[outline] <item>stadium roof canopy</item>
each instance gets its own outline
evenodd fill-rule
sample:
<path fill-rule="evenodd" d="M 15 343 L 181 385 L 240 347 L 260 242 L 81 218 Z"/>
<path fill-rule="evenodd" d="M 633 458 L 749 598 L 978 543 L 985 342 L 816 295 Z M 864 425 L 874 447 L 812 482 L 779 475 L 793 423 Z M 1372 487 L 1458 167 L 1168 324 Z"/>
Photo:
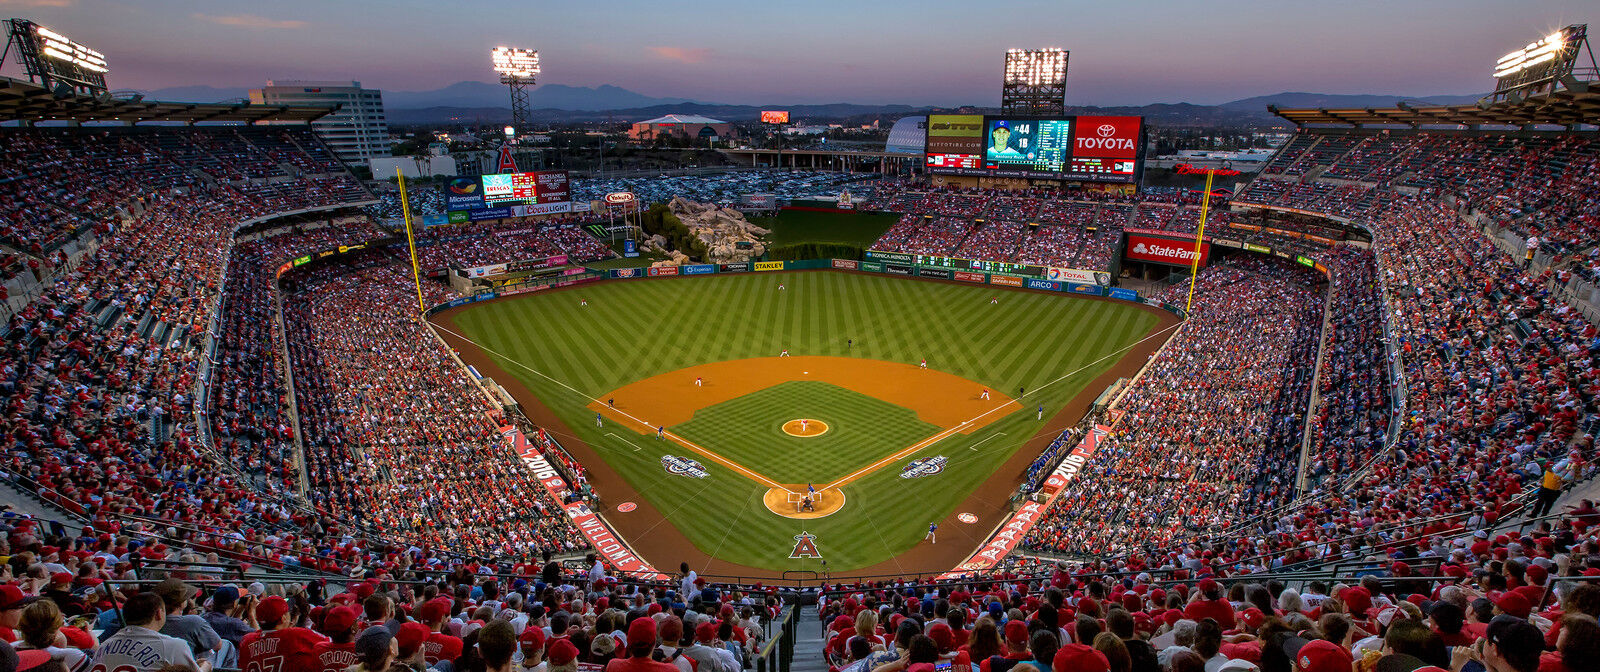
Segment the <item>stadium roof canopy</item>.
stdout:
<path fill-rule="evenodd" d="M 1280 109 L 1269 105 L 1270 112 L 1299 126 L 1315 125 L 1370 126 L 1410 126 L 1465 125 L 1528 126 L 1551 125 L 1567 126 L 1600 124 L 1600 92 L 1562 90 L 1516 102 L 1481 103 L 1477 105 L 1443 106 L 1414 106 L 1401 102 L 1393 108 L 1352 108 Z"/>
<path fill-rule="evenodd" d="M 664 116 L 637 123 L 648 124 L 724 124 L 729 122 L 713 119 L 699 115 L 685 114 L 669 114 Z"/>
<path fill-rule="evenodd" d="M 197 103 L 163 102 L 72 94 L 59 94 L 33 83 L 9 78 L 0 78 L 0 122 L 17 121 L 39 122 L 47 121 L 98 122 L 179 122 L 189 124 L 204 122 L 252 123 L 264 121 L 291 122 L 309 122 L 336 111 L 338 105 L 312 106 L 259 105 L 247 103 Z"/>

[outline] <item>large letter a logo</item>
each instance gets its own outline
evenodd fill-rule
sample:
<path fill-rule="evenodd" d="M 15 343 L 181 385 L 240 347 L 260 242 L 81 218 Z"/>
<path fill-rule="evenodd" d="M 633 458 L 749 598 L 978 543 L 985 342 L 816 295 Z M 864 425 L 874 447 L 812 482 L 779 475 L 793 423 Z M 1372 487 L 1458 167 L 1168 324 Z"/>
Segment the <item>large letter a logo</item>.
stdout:
<path fill-rule="evenodd" d="M 798 535 L 794 536 L 796 543 L 789 557 L 793 559 L 804 558 L 815 558 L 819 559 L 823 557 L 815 544 L 816 536 L 807 532 L 803 531 Z"/>

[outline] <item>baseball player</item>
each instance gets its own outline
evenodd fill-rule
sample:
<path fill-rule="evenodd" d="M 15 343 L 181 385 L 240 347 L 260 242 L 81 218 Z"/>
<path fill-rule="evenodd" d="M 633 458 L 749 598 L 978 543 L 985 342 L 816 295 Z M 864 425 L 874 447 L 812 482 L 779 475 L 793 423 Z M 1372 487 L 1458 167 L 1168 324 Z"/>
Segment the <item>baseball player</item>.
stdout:
<path fill-rule="evenodd" d="M 1036 419 L 1038 420 L 1042 420 L 1042 415 L 1045 408 L 1041 405 L 1038 407 Z"/>
<path fill-rule="evenodd" d="M 927 369 L 927 362 L 925 358 L 920 360 L 920 368 L 925 369 Z"/>
<path fill-rule="evenodd" d="M 936 543 L 936 539 L 935 535 L 938 525 L 935 523 L 930 523 L 926 534 L 924 540 L 930 541 L 930 543 Z"/>
<path fill-rule="evenodd" d="M 993 295 L 989 303 L 992 305 L 997 305 L 998 303 L 998 295 Z"/>
<path fill-rule="evenodd" d="M 658 426 L 656 436 L 657 440 L 664 440 L 664 426 Z"/>
<path fill-rule="evenodd" d="M 702 377 L 697 377 L 695 380 L 695 384 L 698 388 L 699 387 L 703 386 L 703 381 Z"/>
<path fill-rule="evenodd" d="M 780 291 L 784 291 L 786 289 L 785 288 L 784 284 L 780 283 L 778 286 L 778 290 Z"/>
<path fill-rule="evenodd" d="M 597 412 L 595 421 L 597 427 L 603 427 L 603 422 L 602 415 Z"/>
<path fill-rule="evenodd" d="M 787 349 L 783 349 L 780 354 L 780 357 L 790 357 L 789 352 Z"/>
<path fill-rule="evenodd" d="M 587 306 L 588 304 L 586 298 L 581 298 L 580 301 L 580 306 Z"/>
<path fill-rule="evenodd" d="M 987 388 L 983 388 L 980 397 L 983 400 L 990 400 L 990 393 Z"/>
<path fill-rule="evenodd" d="M 801 427 L 802 435 L 808 431 L 808 419 L 801 419 L 800 424 L 801 422 Z"/>

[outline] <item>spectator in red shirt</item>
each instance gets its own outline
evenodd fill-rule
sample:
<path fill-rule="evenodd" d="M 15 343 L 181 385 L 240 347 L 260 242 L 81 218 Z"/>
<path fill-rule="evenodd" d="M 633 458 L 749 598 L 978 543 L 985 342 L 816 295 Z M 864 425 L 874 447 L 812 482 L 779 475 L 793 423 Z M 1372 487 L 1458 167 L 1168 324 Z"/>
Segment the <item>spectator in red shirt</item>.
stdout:
<path fill-rule="evenodd" d="M 629 624 L 627 635 L 627 658 L 618 658 L 607 663 L 604 672 L 678 672 L 678 668 L 673 665 L 652 660 L 650 655 L 657 645 L 657 629 L 654 619 L 647 617 L 640 617 Z"/>
<path fill-rule="evenodd" d="M 1199 581 L 1197 599 L 1185 607 L 1184 614 L 1186 618 L 1199 622 L 1209 617 L 1213 619 L 1226 630 L 1235 627 L 1235 616 L 1231 604 L 1223 598 L 1221 588 L 1215 580 L 1207 578 Z"/>
<path fill-rule="evenodd" d="M 288 602 L 280 596 L 271 596 L 262 600 L 256 607 L 256 615 L 262 630 L 249 634 L 242 640 L 238 666 L 245 672 L 278 672 L 282 670 L 316 670 L 319 664 L 313 652 L 316 645 L 328 639 L 309 629 L 295 626 L 289 617 L 290 611 Z"/>
<path fill-rule="evenodd" d="M 320 672 L 342 672 L 347 668 L 359 662 L 354 651 L 355 627 L 360 613 L 353 607 L 343 606 L 329 609 L 324 617 L 322 629 L 332 640 L 319 643 L 313 647 L 312 655 L 320 666 Z"/>

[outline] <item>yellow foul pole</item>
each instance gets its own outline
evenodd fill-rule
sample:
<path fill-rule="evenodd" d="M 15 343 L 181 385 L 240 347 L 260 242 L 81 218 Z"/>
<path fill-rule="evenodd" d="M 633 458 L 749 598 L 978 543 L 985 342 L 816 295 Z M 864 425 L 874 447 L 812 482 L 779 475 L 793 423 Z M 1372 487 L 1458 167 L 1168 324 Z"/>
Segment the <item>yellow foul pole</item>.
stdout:
<path fill-rule="evenodd" d="M 420 283 L 420 273 L 415 244 L 413 230 L 412 216 L 410 211 L 404 177 L 401 169 L 397 165 L 396 170 L 402 204 L 411 264 L 413 269 L 413 274 L 419 309 L 418 318 L 421 319 L 426 308 Z"/>
<path fill-rule="evenodd" d="M 1209 202 L 1211 194 L 1214 176 L 1214 171 L 1207 170 L 1206 179 L 1199 222 L 1191 264 L 1191 280 L 1185 307 L 1185 318 L 1190 315 L 1201 255 L 1201 249 L 1209 208 Z"/>

